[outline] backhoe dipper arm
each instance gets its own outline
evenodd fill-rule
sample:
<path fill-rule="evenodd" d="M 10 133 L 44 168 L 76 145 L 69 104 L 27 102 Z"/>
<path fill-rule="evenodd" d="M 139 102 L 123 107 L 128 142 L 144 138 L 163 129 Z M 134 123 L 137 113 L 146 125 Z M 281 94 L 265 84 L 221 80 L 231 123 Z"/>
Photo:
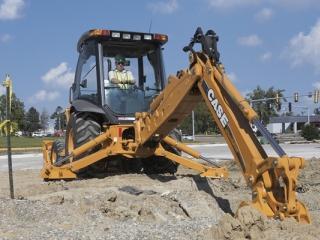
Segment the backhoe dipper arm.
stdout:
<path fill-rule="evenodd" d="M 204 35 L 199 27 L 189 45 L 183 49 L 190 52 L 189 58 L 190 62 L 189 69 L 178 73 L 176 77 L 170 76 L 168 85 L 151 104 L 149 113 L 136 113 L 135 130 L 136 142 L 141 145 L 146 144 L 151 141 L 159 141 L 163 139 L 189 114 L 199 101 L 203 98 L 214 120 L 217 124 L 227 143 L 235 159 L 239 164 L 247 183 L 252 188 L 252 205 L 268 216 L 283 219 L 287 217 L 294 217 L 297 221 L 310 222 L 309 214 L 303 203 L 297 200 L 295 191 L 299 169 L 304 167 L 304 159 L 297 157 L 288 157 L 283 150 L 274 140 L 269 133 L 260 122 L 256 113 L 236 89 L 225 73 L 223 66 L 219 61 L 219 54 L 217 50 L 218 37 L 211 29 Z M 269 141 L 279 157 L 268 157 L 251 128 L 250 123 L 254 123 Z M 202 52 L 195 52 L 192 47 L 196 43 L 201 43 Z"/>

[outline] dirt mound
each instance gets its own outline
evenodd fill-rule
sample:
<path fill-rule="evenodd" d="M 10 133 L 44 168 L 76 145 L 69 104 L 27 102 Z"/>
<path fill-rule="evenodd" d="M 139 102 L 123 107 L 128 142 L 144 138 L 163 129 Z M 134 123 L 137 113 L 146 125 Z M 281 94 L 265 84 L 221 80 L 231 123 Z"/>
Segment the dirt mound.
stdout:
<path fill-rule="evenodd" d="M 224 239 L 228 240 L 255 239 L 273 240 L 274 239 L 297 239 L 314 240 L 318 239 L 320 232 L 318 229 L 311 225 L 301 224 L 297 223 L 294 219 L 287 219 L 284 221 L 280 221 L 269 219 L 263 215 L 257 210 L 250 206 L 246 206 L 239 209 L 235 218 L 228 214 L 222 217 L 218 224 L 204 234 L 204 239 Z"/>
<path fill-rule="evenodd" d="M 176 176 L 168 175 L 157 175 L 127 174 L 112 176 L 102 179 L 92 179 L 67 182 L 63 181 L 51 182 L 43 182 L 39 177 L 39 172 L 31 170 L 14 172 L 16 200 L 0 197 L 0 239 L 128 239 L 245 239 L 317 239 L 320 234 L 320 200 L 319 195 L 320 183 L 318 159 L 307 161 L 307 166 L 302 172 L 297 190 L 298 199 L 305 203 L 311 214 L 312 224 L 308 225 L 296 223 L 294 219 L 288 219 L 282 222 L 268 219 L 251 207 L 243 207 L 235 214 L 241 201 L 250 201 L 250 189 L 246 186 L 242 176 L 236 166 L 231 167 L 231 177 L 226 180 L 216 180 L 203 178 L 186 169 L 180 168 Z M 7 174 L 0 174 L 0 196 L 7 196 L 9 192 Z"/>

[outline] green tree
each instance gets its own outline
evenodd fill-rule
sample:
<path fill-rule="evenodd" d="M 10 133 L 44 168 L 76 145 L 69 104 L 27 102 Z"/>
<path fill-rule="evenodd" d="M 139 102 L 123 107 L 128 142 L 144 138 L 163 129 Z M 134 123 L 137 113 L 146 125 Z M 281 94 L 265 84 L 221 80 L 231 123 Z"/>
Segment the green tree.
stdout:
<path fill-rule="evenodd" d="M 12 121 L 17 123 L 17 128 L 20 130 L 24 130 L 24 121 L 25 115 L 24 104 L 20 99 L 16 97 L 15 93 L 12 94 L 11 109 L 11 119 Z M 0 122 L 6 119 L 6 96 L 5 94 L 0 96 Z"/>
<path fill-rule="evenodd" d="M 203 101 L 198 104 L 194 110 L 195 120 L 195 133 L 198 134 L 207 134 L 219 132 L 219 130 L 212 117 L 204 101 Z M 192 132 L 192 118 L 191 113 L 180 125 L 179 127 L 182 131 L 183 133 L 187 134 L 191 134 Z"/>
<path fill-rule="evenodd" d="M 302 127 L 301 136 L 305 138 L 306 140 L 311 141 L 309 140 L 319 139 L 319 129 L 316 127 L 312 125 L 308 124 Z"/>
<path fill-rule="evenodd" d="M 25 123 L 25 130 L 30 133 L 39 130 L 41 128 L 40 121 L 39 112 L 33 107 L 31 107 L 26 114 Z"/>
<path fill-rule="evenodd" d="M 65 129 L 66 123 L 66 118 L 62 107 L 60 106 L 58 106 L 55 111 L 50 117 L 51 119 L 55 119 L 55 122 L 54 129 L 58 130 Z"/>
<path fill-rule="evenodd" d="M 279 104 L 281 105 L 283 101 L 287 101 L 283 98 L 283 90 L 277 89 L 276 91 L 273 86 L 266 90 L 263 90 L 260 86 L 256 86 L 258 87 L 252 91 L 253 92 L 247 94 L 248 101 L 249 100 L 257 100 L 261 99 L 261 101 L 257 101 L 257 102 L 253 101 L 252 104 L 253 109 L 256 111 L 259 117 L 263 122 L 265 124 L 269 123 L 270 117 L 277 116 L 279 116 L 277 112 Z M 279 98 L 279 103 L 275 102 L 277 101 L 272 99 L 270 100 L 264 100 L 262 99 L 272 98 L 276 98 L 277 93 Z"/>

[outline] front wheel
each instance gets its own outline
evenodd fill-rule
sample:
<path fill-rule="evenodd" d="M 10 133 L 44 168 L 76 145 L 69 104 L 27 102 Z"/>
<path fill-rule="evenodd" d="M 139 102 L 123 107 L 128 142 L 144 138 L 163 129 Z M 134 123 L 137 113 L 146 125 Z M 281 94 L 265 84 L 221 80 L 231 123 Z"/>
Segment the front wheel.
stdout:
<path fill-rule="evenodd" d="M 91 113 L 83 112 L 75 113 L 75 112 L 71 114 L 67 127 L 66 134 L 66 153 L 69 154 L 72 150 L 81 146 L 91 140 L 97 137 L 101 132 L 101 127 L 97 118 Z M 105 170 L 103 159 L 91 165 L 80 171 L 81 175 L 87 177 L 92 177 L 94 172 L 101 172 Z M 86 152 L 74 159 L 74 161 L 78 160 L 95 152 L 99 150 L 101 146 L 95 146 L 94 148 L 90 149 Z"/>
<path fill-rule="evenodd" d="M 61 140 L 57 140 L 53 142 L 51 150 L 50 159 L 52 164 L 55 164 L 60 158 L 64 156 L 65 144 Z"/>

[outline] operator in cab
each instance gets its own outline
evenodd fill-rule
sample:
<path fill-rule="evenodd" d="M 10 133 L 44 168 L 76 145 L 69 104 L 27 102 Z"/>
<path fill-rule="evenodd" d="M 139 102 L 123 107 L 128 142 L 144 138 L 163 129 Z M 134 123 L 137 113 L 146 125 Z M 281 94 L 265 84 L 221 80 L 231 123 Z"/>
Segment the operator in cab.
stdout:
<path fill-rule="evenodd" d="M 116 55 L 115 58 L 115 62 L 116 68 L 113 70 L 109 72 L 109 81 L 110 79 L 111 83 L 118 84 L 121 89 L 128 89 L 130 85 L 134 85 L 135 84 L 135 80 L 131 71 L 130 70 L 126 70 L 124 66 L 125 66 L 126 60 L 122 55 Z"/>

